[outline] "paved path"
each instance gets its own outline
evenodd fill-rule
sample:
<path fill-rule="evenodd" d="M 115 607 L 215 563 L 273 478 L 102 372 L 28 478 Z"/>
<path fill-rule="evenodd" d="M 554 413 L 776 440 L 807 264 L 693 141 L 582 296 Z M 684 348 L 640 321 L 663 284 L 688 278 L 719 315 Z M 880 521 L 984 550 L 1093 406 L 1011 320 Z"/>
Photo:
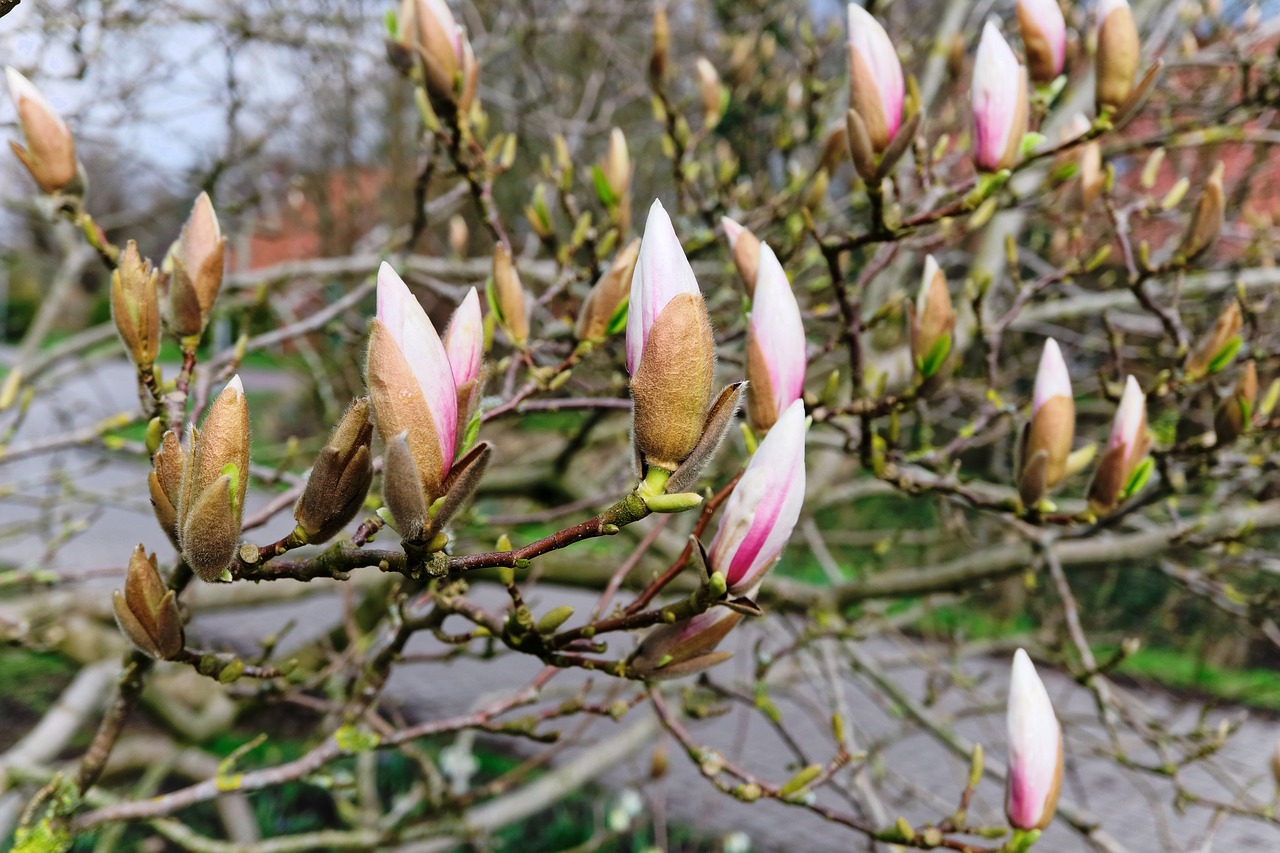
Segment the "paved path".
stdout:
<path fill-rule="evenodd" d="M 0 539 L 0 562 L 70 572 L 122 565 L 138 541 L 167 554 L 170 549 L 153 522 L 147 501 L 144 466 L 77 449 L 0 466 L 0 530 L 34 522 L 57 492 L 44 485 L 52 474 L 74 483 L 78 496 L 57 506 L 58 525 L 33 528 L 30 534 Z M 1045 679 L 1068 730 L 1069 767 L 1063 797 L 1094 816 L 1132 852 L 1193 851 L 1211 816 L 1201 808 L 1180 815 L 1172 806 L 1169 786 L 1090 755 L 1102 741 L 1087 693 L 1069 679 L 1050 673 Z M 669 751 L 669 773 L 656 783 L 648 783 L 651 749 L 618 767 L 605 780 L 613 788 L 643 784 L 670 822 L 696 826 L 706 833 L 746 832 L 760 851 L 844 851 L 868 849 L 858 836 L 776 802 L 741 803 L 715 792 L 673 742 L 657 742 Z M 861 748 L 892 741 L 875 764 L 887 814 L 921 822 L 950 812 L 967 773 L 965 764 L 880 702 L 847 662 L 835 664 L 842 693 Z M 979 657 L 958 664 L 970 687 L 947 686 L 922 661 L 935 656 L 934 649 L 880 639 L 859 645 L 858 654 L 879 662 L 897 687 L 918 702 L 934 687 L 945 686 L 931 712 L 944 718 L 962 707 L 984 707 L 955 724 L 960 735 L 983 742 L 994 760 L 1003 757 L 1003 693 L 1007 677 L 1005 662 Z M 456 714 L 533 676 L 537 663 L 509 654 L 497 660 L 405 665 L 394 676 L 388 692 L 414 719 Z M 39 400 L 11 445 L 95 420 L 131 406 L 128 366 L 115 363 L 70 379 L 54 402 Z M 270 633 L 292 618 L 299 623 L 291 641 L 299 643 L 324 631 L 341 614 L 341 597 L 331 589 L 302 601 L 199 615 L 193 631 L 209 643 L 240 641 Z M 769 781 L 781 782 L 794 772 L 794 755 L 756 711 L 733 704 L 725 715 L 691 725 L 698 738 Z M 1265 764 L 1280 736 L 1280 723 L 1254 715 L 1224 750 L 1219 761 L 1228 783 L 1243 786 L 1255 800 L 1269 801 L 1273 788 Z M 823 761 L 832 754 L 831 697 L 809 686 L 813 679 L 795 678 L 793 694 L 775 693 L 775 700 L 808 760 Z M 1235 818 L 1222 824 L 1213 851 L 1280 851 L 1280 829 Z M 763 636 L 766 649 L 778 647 L 779 620 L 764 620 L 733 634 L 737 656 L 715 672 L 718 681 L 729 683 L 749 675 L 753 642 Z M 1195 724 L 1197 709 L 1165 694 L 1131 691 L 1178 731 Z M 535 613 L 565 602 L 589 613 L 593 599 L 580 591 L 539 587 L 532 595 Z M 1090 849 L 1071 831 L 1056 822 L 1037 849 L 1046 853 L 1071 853 Z M 988 779 L 980 786 L 972 811 L 977 819 L 1000 822 L 1001 789 Z M 88 524 L 52 556 L 45 556 L 40 542 L 87 516 Z M 1222 781 L 1198 772 L 1187 777 L 1206 796 L 1223 796 Z M 588 731 L 585 748 L 629 722 L 599 721 Z M 439 651 L 433 638 L 416 638 L 409 653 Z M 287 517 L 259 537 L 265 540 L 288 529 Z M 1211 713 L 1214 722 L 1243 714 L 1235 708 Z M 580 676 L 568 673 L 552 684 L 572 686 Z M 477 595 L 496 603 L 496 590 L 479 588 Z M 822 798 L 847 811 L 848 803 L 826 793 Z"/>

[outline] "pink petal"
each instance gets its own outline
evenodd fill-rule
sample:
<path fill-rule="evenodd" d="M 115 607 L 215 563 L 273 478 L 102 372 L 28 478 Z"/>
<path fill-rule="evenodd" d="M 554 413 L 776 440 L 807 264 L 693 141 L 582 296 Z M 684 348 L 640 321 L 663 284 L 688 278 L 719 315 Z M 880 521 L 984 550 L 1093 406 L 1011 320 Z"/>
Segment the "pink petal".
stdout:
<path fill-rule="evenodd" d="M 889 138 L 895 135 L 900 126 L 905 93 L 905 85 L 901 64 L 893 44 L 882 25 L 862 7 L 851 3 L 848 8 L 849 44 L 865 62 L 873 77 L 884 109 Z"/>
<path fill-rule="evenodd" d="M 761 243 L 757 282 L 752 304 L 751 321 L 754 339 L 759 343 L 769 371 L 778 412 L 784 411 L 802 395 L 806 368 L 806 348 L 805 331 L 796 299 L 786 275 L 774 253 L 767 244 Z"/>
<path fill-rule="evenodd" d="M 1030 659 L 1021 648 L 1014 655 L 1008 701 L 1007 721 L 1010 753 L 1009 758 L 1008 813 L 1013 825 L 1025 829 L 1033 827 L 1040 822 L 1046 801 L 1056 782 L 1061 733 L 1049 696 Z"/>
<path fill-rule="evenodd" d="M 476 289 L 472 287 L 455 312 L 445 333 L 445 346 L 456 387 L 462 386 L 479 376 L 482 358 L 484 333 L 480 305 Z"/>
<path fill-rule="evenodd" d="M 975 160 L 982 169 L 995 169 L 1005 152 L 1017 110 L 1021 69 L 1016 56 L 994 24 L 989 21 L 985 25 L 976 56 L 971 92 L 971 103 L 975 128 Z"/>
<path fill-rule="evenodd" d="M 1061 74 L 1065 63 L 1066 30 L 1064 17 L 1057 0 L 1019 0 L 1019 5 L 1027 9 L 1039 29 L 1048 40 L 1053 57 L 1055 73 Z"/>

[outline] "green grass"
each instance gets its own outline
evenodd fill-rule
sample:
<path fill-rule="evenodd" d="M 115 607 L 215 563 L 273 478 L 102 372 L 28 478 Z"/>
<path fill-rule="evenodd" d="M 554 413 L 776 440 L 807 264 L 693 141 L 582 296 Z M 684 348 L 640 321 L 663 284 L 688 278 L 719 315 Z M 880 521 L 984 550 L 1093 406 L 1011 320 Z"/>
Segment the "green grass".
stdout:
<path fill-rule="evenodd" d="M 1188 691 L 1209 697 L 1246 706 L 1280 712 L 1280 674 L 1274 670 L 1252 668 L 1230 669 L 1214 666 L 1184 652 L 1162 648 L 1144 648 L 1125 659 L 1118 669 L 1120 673 L 1139 679 L 1151 681 L 1176 691 Z M 1106 660 L 1116 650 L 1103 648 L 1096 651 L 1100 660 Z"/>

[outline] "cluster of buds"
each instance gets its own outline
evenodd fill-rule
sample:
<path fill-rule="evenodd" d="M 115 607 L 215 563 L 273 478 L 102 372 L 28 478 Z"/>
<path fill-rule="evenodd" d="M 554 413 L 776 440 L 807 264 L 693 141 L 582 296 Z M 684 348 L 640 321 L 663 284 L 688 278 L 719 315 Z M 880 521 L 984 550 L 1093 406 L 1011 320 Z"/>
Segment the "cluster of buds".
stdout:
<path fill-rule="evenodd" d="M 385 262 L 379 270 L 377 284 L 377 312 L 372 324 L 368 348 L 366 382 L 378 432 L 386 445 L 383 497 L 402 538 L 413 545 L 442 547 L 444 543 L 435 541 L 443 527 L 473 493 L 488 462 L 489 446 L 482 443 L 456 461 L 459 433 L 459 396 L 452 366 L 445 347 L 423 309 L 396 272 Z M 454 350 L 477 362 L 459 366 L 460 375 L 479 376 L 479 343 L 464 338 L 480 334 L 480 323 L 459 317 Z"/>
<path fill-rule="evenodd" d="M 1231 392 L 1221 400 L 1215 412 L 1214 425 L 1216 440 L 1219 445 L 1230 444 L 1250 429 L 1257 404 L 1258 390 L 1258 380 L 1256 366 L 1252 359 L 1245 363 L 1241 374 Z"/>
<path fill-rule="evenodd" d="M 579 311 L 576 326 L 576 335 L 580 343 L 592 343 L 601 341 L 625 327 L 632 278 L 639 253 L 640 243 L 638 239 L 632 241 L 617 254 L 609 268 L 590 290 Z"/>
<path fill-rule="evenodd" d="M 305 543 L 322 543 L 333 537 L 355 517 L 367 494 L 374 474 L 370 449 L 373 433 L 368 398 L 358 398 L 352 402 L 317 457 L 302 494 L 295 505 L 294 514 L 296 523 L 295 536 Z"/>
<path fill-rule="evenodd" d="M 510 250 L 505 243 L 499 242 L 495 248 L 491 277 L 486 293 L 493 314 L 513 345 L 522 348 L 528 344 L 529 330 L 529 299 L 513 262 Z"/>
<path fill-rule="evenodd" d="M 238 546 L 249 473 L 249 419 L 243 387 L 239 376 L 234 376 L 215 400 L 199 429 L 189 427 L 185 454 L 175 430 L 166 431 L 154 456 L 149 481 L 150 497 L 157 520 L 197 577 L 210 582 L 223 578 Z"/>
<path fill-rule="evenodd" d="M 397 20 L 396 40 L 388 45 L 393 63 L 405 70 L 418 66 L 430 100 L 438 110 L 445 108 L 465 116 L 473 106 L 478 85 L 479 65 L 464 31 L 457 23 L 445 0 L 402 0 Z"/>
<path fill-rule="evenodd" d="M 768 244 L 760 244 L 758 277 L 748 323 L 746 345 L 747 413 L 750 425 L 758 432 L 768 431 L 778 419 L 802 395 L 807 363 L 805 332 L 798 304 L 784 270 Z"/>
<path fill-rule="evenodd" d="M 1021 436 L 1018 457 L 1018 491 L 1025 506 L 1034 507 L 1048 493 L 1059 485 L 1065 476 L 1074 436 L 1075 408 L 1069 373 L 1057 342 L 1051 338 L 1046 341 L 1039 364 L 1033 391 L 1032 416 Z"/>
<path fill-rule="evenodd" d="M 921 286 L 915 303 L 909 307 L 910 315 L 911 347 L 914 363 L 922 379 L 926 381 L 942 374 L 952 348 L 952 338 L 957 318 L 950 296 L 945 275 L 932 255 L 927 255 L 925 262 Z"/>
<path fill-rule="evenodd" d="M 901 129 L 905 96 L 904 74 L 895 47 L 880 23 L 861 6 L 851 3 L 848 7 L 848 43 L 850 62 L 850 107 L 847 117 L 848 142 L 858 174 L 868 182 L 875 180 L 881 168 L 876 158 L 886 154 Z"/>
<path fill-rule="evenodd" d="M 971 89 L 971 104 L 974 126 L 974 161 L 980 170 L 991 172 L 1012 168 L 1020 161 L 1022 141 L 1028 126 L 1028 85 L 1025 71 L 994 23 L 988 21 L 984 27 L 976 56 Z"/>
<path fill-rule="evenodd" d="M 119 628 L 139 650 L 156 659 L 172 659 L 182 652 L 185 644 L 183 622 L 177 605 L 175 592 L 167 587 L 159 573 L 155 555 L 147 555 L 142 545 L 138 545 L 133 553 L 127 568 L 124 591 L 113 591 L 113 608 Z"/>
<path fill-rule="evenodd" d="M 1096 11 L 1097 21 L 1097 34 L 1095 96 L 1096 108 L 1099 114 L 1116 113 L 1127 103 L 1133 93 L 1140 60 L 1141 45 L 1133 15 L 1127 0 L 1099 0 Z"/>
<path fill-rule="evenodd" d="M 650 210 L 632 279 L 626 334 L 627 364 L 633 401 L 633 436 L 642 478 L 661 480 L 669 489 L 677 492 L 692 484 L 721 441 L 730 424 L 740 396 L 740 384 L 727 387 L 711 404 L 715 356 L 714 338 L 703 297 L 675 230 L 661 203 L 655 200 Z"/>
<path fill-rule="evenodd" d="M 167 275 L 165 282 L 165 318 L 169 329 L 189 347 L 194 347 L 209 321 L 213 305 L 222 285 L 226 242 L 211 201 L 203 191 L 197 199 L 177 241 L 172 244 L 163 265 Z"/>
<path fill-rule="evenodd" d="M 111 275 L 111 310 L 113 321 L 130 358 L 140 368 L 148 368 L 154 363 L 160 349 L 160 313 L 158 289 L 159 270 L 154 270 L 149 260 L 141 257 L 134 241 L 130 240 Z"/>
<path fill-rule="evenodd" d="M 10 147 L 43 192 L 51 194 L 58 193 L 78 194 L 83 191 L 83 180 L 76 156 L 74 140 L 66 124 L 34 85 L 14 68 L 6 66 L 5 70 L 9 92 L 15 106 L 26 144 L 25 148 L 11 140 Z"/>
<path fill-rule="evenodd" d="M 1008 698 L 1007 719 L 1009 747 L 1009 758 L 1006 785 L 1006 814 L 1011 825 L 1016 829 L 1027 831 L 1046 828 L 1053 817 L 1060 791 L 1063 768 L 1063 743 L 1061 731 L 1048 694 L 1029 657 L 1024 650 L 1018 649 L 1014 657 Z"/>
<path fill-rule="evenodd" d="M 732 259 L 746 290 L 748 298 L 753 298 L 758 276 L 761 242 L 753 232 L 729 217 L 722 217 L 721 223 L 729 244 Z"/>
<path fill-rule="evenodd" d="M 1147 456 L 1151 443 L 1147 428 L 1146 398 L 1134 377 L 1129 376 L 1114 418 L 1106 451 L 1096 469 L 1088 494 L 1089 505 L 1098 513 L 1108 512 L 1119 502 L 1139 490 L 1150 473 L 1151 464 Z"/>
<path fill-rule="evenodd" d="M 1064 70 L 1066 52 L 1066 28 L 1063 14 L 1056 0 L 1017 0 L 1017 14 L 1031 80 L 1038 85 L 1051 84 Z"/>

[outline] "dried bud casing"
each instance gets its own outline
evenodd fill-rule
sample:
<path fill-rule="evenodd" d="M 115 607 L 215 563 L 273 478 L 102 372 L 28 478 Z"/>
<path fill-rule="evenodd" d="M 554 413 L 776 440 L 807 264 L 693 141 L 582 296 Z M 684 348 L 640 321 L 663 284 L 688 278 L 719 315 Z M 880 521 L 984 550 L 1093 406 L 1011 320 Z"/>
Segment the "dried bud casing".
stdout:
<path fill-rule="evenodd" d="M 1218 445 L 1226 445 L 1234 441 L 1249 430 L 1257 402 L 1258 388 L 1258 380 L 1255 362 L 1251 359 L 1245 363 L 1242 373 L 1231 394 L 1221 401 L 1215 413 L 1214 426 Z"/>
<path fill-rule="evenodd" d="M 227 385 L 211 407 L 200 430 L 192 430 L 178 514 L 180 541 L 183 557 L 197 576 L 209 583 L 221 577 L 234 557 L 238 545 L 249 474 L 249 422 L 244 390 L 237 375 Z"/>
<path fill-rule="evenodd" d="M 761 241 L 748 229 L 728 217 L 722 217 L 721 222 L 730 245 L 732 260 L 746 289 L 749 298 L 753 298 L 758 275 Z"/>
<path fill-rule="evenodd" d="M 150 498 L 157 521 L 175 547 L 180 550 L 178 518 L 178 508 L 181 500 L 185 455 L 176 431 L 170 430 L 164 433 L 160 446 L 153 457 L 153 468 L 148 477 Z"/>
<path fill-rule="evenodd" d="M 113 321 L 131 359 L 138 367 L 148 367 L 154 363 L 160 347 L 160 321 L 159 300 L 157 287 L 159 272 L 153 269 L 150 261 L 140 257 L 135 241 L 129 240 L 111 277 L 111 306 Z"/>
<path fill-rule="evenodd" d="M 166 321 L 173 333 L 182 338 L 198 338 L 203 332 L 222 284 L 226 240 L 221 231 L 217 216 L 207 193 L 202 192 L 196 201 L 178 239 L 170 249 L 166 262 L 169 272 L 167 287 Z"/>
<path fill-rule="evenodd" d="M 1221 369 L 1226 364 L 1216 364 L 1229 346 L 1233 346 L 1241 330 L 1243 322 L 1240 304 L 1233 298 L 1217 319 L 1213 329 L 1203 338 L 1186 362 L 1185 373 L 1189 379 L 1197 378 L 1209 373 L 1211 368 Z"/>
<path fill-rule="evenodd" d="M 142 546 L 138 544 L 128 565 L 124 591 L 113 591 L 113 606 L 117 622 L 122 632 L 144 653 L 156 659 L 173 659 L 184 649 L 184 632 L 182 620 L 176 602 L 176 593 L 166 587 L 158 571 L 155 554 L 147 555 Z"/>
<path fill-rule="evenodd" d="M 592 288 L 584 301 L 579 313 L 576 326 L 576 334 L 579 341 L 599 341 L 621 328 L 620 319 L 624 316 L 623 311 L 629 296 L 631 281 L 639 251 L 640 243 L 638 239 L 628 244 L 614 259 L 609 269 Z"/>
<path fill-rule="evenodd" d="M 373 471 L 370 450 L 373 432 L 368 399 L 362 397 L 353 401 L 318 455 L 305 487 L 294 508 L 295 520 L 309 543 L 321 543 L 333 537 L 357 514 L 372 483 Z"/>
<path fill-rule="evenodd" d="M 1141 45 L 1132 12 L 1126 0 L 1100 0 L 1097 9 L 1098 28 L 1097 37 L 1095 98 L 1098 113 L 1116 113 L 1132 94 L 1140 60 Z"/>
<path fill-rule="evenodd" d="M 492 274 L 493 289 L 491 295 L 492 306 L 499 320 L 514 344 L 521 347 L 527 343 L 529 332 L 528 310 L 526 294 L 512 259 L 510 251 L 504 243 L 499 242 L 495 249 Z"/>
<path fill-rule="evenodd" d="M 82 189 L 73 137 L 66 125 L 35 86 L 15 69 L 6 66 L 7 83 L 26 142 L 25 148 L 12 141 L 9 145 L 44 193 L 53 193 L 61 191 L 76 192 Z"/>
<path fill-rule="evenodd" d="M 628 662 L 627 669 L 629 677 L 648 680 L 667 680 L 701 672 L 729 658 L 732 653 L 715 651 L 716 647 L 743 618 L 742 614 L 725 608 L 715 608 L 683 621 L 657 627 L 646 636 Z"/>
<path fill-rule="evenodd" d="M 1192 260 L 1208 249 L 1217 239 L 1223 225 L 1225 201 L 1223 182 L 1224 170 L 1224 162 L 1218 161 L 1206 182 L 1192 218 L 1182 239 L 1176 254 L 1186 261 Z"/>

